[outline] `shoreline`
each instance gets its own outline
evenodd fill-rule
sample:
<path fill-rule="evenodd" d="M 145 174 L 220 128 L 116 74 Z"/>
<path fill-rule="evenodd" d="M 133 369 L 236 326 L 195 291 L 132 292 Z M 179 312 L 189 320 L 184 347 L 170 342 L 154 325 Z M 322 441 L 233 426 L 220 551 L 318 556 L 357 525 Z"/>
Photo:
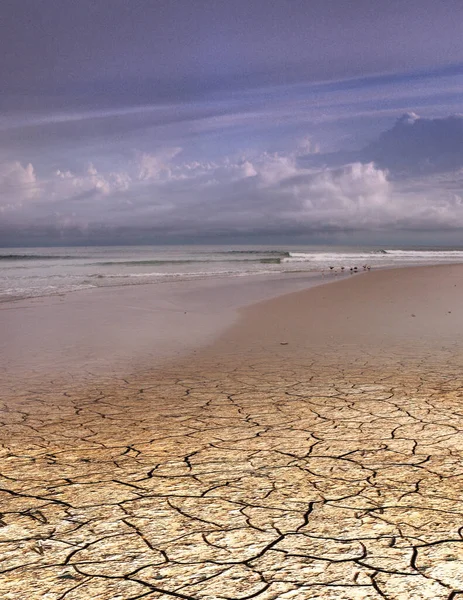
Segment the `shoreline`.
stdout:
<path fill-rule="evenodd" d="M 312 290 L 325 288 L 330 284 L 344 285 L 355 295 L 360 288 L 355 283 L 369 277 L 386 281 L 402 274 L 405 282 L 408 273 L 442 273 L 463 268 L 460 264 L 387 267 L 349 275 L 312 273 L 309 278 L 306 272 L 291 277 L 287 275 L 221 279 L 217 287 L 217 279 L 168 283 L 158 288 L 156 284 L 143 284 L 123 287 L 116 299 L 109 288 L 90 289 L 71 294 L 65 298 L 51 296 L 0 305 L 0 355 L 4 372 L 16 377 L 24 376 L 31 381 L 65 381 L 67 377 L 84 381 L 100 377 L 104 380 L 116 374 L 131 376 L 138 371 L 168 369 L 218 352 L 231 357 L 229 333 L 233 341 L 235 331 L 247 332 L 253 329 L 254 320 L 262 331 L 267 330 L 264 320 L 274 321 L 271 313 L 276 306 L 279 321 L 285 318 L 284 312 L 297 314 L 297 306 L 284 304 L 298 298 L 305 302 Z M 254 329 L 253 336 L 242 336 L 240 354 L 258 351 L 259 344 L 253 342 L 263 336 Z M 365 324 L 358 314 L 352 314 L 350 336 L 363 329 Z M 327 332 L 325 325 L 331 321 L 326 312 L 319 322 L 324 324 L 317 334 L 322 344 Z M 69 321 L 77 316 L 77 325 L 67 327 Z M 240 326 L 252 314 L 251 322 Z M 418 318 L 415 323 L 429 327 Z M 150 293 L 154 287 L 158 292 L 157 296 Z M 10 340 L 14 341 L 12 357 Z M 338 331 L 345 324 L 337 323 Z M 332 304 L 331 309 L 336 314 L 336 307 Z M 146 316 L 151 320 L 147 328 Z M 402 332 L 414 333 L 406 328 Z"/>
<path fill-rule="evenodd" d="M 332 282 L 315 272 L 239 278 L 212 278 L 204 280 L 125 286 L 116 289 L 104 287 L 83 290 L 64 296 L 52 296 L 26 299 L 0 305 L 0 357 L 3 367 L 17 374 L 41 373 L 51 378 L 67 375 L 75 377 L 82 372 L 105 376 L 117 370 L 130 373 L 140 365 L 161 364 L 198 351 L 225 331 L 239 318 L 238 311 L 245 306 L 294 291 Z"/>
<path fill-rule="evenodd" d="M 101 290 L 116 290 L 135 287 L 146 288 L 150 287 L 189 284 L 199 284 L 217 280 L 223 282 L 241 280 L 252 282 L 259 280 L 305 277 L 314 278 L 339 277 L 339 280 L 355 275 L 366 273 L 359 267 L 357 271 L 351 273 L 347 266 L 343 272 L 338 265 L 332 272 L 329 268 L 312 270 L 296 269 L 289 271 L 280 271 L 260 273 L 232 274 L 225 275 L 221 274 L 195 277 L 181 277 L 156 281 L 124 283 L 117 283 L 103 286 L 91 285 L 77 289 L 53 292 L 30 296 L 0 296 L 0 309 L 19 303 L 23 303 L 68 297 L 77 294 L 86 294 Z M 368 270 L 376 271 L 417 268 L 456 266 L 463 264 L 463 262 L 449 262 L 417 264 L 376 265 Z"/>

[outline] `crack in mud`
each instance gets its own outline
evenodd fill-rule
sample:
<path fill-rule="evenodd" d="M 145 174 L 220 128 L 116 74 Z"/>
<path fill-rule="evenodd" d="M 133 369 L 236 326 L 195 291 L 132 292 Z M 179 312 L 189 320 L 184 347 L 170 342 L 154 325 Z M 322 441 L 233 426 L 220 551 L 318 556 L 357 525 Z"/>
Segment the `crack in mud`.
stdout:
<path fill-rule="evenodd" d="M 4 394 L 0 416 L 1 446 L 0 495 L 0 589 L 2 598 L 70 600 L 203 599 L 248 600 L 295 599 L 456 599 L 463 596 L 463 381 L 461 365 L 448 363 L 439 373 L 434 363 L 397 361 L 394 368 L 373 369 L 367 356 L 343 368 L 333 359 L 256 361 L 223 368 L 207 363 L 177 372 L 149 373 L 96 384 L 91 379 L 62 388 L 24 381 L 20 390 L 11 381 Z"/>

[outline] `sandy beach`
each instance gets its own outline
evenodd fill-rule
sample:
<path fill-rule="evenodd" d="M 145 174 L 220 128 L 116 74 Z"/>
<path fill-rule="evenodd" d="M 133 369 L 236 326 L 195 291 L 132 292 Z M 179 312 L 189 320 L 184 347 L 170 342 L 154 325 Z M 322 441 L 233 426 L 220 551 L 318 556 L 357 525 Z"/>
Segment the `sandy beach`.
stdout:
<path fill-rule="evenodd" d="M 238 309 L 283 294 L 305 289 L 336 278 L 317 273 L 295 273 L 258 276 L 201 279 L 149 285 L 121 286 L 91 289 L 67 294 L 22 299 L 11 302 L 0 303 L 0 363 L 5 374 L 12 374 L 16 377 L 45 379 L 68 378 L 78 379 L 130 373 L 138 369 L 157 366 L 190 353 L 211 342 L 238 320 Z"/>
<path fill-rule="evenodd" d="M 229 289 L 222 292 L 234 310 L 225 314 L 206 310 L 198 291 L 195 322 L 204 335 L 163 355 L 162 362 L 145 355 L 153 337 L 142 338 L 137 357 L 124 372 L 118 367 L 136 347 L 135 340 L 108 362 L 103 355 L 98 374 L 73 371 L 66 376 L 67 358 L 43 378 L 36 353 L 27 355 L 36 367 L 23 376 L 3 375 L 0 489 L 0 597 L 55 600 L 216 599 L 303 600 L 446 599 L 463 598 L 463 265 L 373 271 L 302 291 L 285 287 L 276 298 L 258 286 L 243 299 L 232 301 Z M 31 317 L 23 316 L 24 330 L 17 338 L 14 363 L 21 358 Z M 42 312 L 59 320 L 58 298 Z M 123 335 L 104 347 L 92 346 L 95 357 L 109 347 L 123 344 Z M 170 307 L 189 313 L 178 299 Z M 168 312 L 160 302 L 157 309 L 162 320 Z M 22 319 L 18 308 L 9 308 L 17 321 Z M 209 317 L 223 325 L 206 327 Z M 56 353 L 56 344 L 48 344 L 46 353 Z M 127 297 L 118 309 L 124 315 Z M 84 316 L 88 301 L 80 301 Z M 300 279 L 298 290 L 308 284 Z"/>

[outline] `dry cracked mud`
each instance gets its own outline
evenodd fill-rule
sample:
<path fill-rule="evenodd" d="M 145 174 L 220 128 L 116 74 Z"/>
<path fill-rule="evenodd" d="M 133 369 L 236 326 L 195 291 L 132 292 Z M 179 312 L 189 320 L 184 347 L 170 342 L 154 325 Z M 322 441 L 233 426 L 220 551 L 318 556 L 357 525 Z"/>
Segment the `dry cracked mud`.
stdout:
<path fill-rule="evenodd" d="M 144 372 L 132 378 L 45 384 L 24 380 L 19 390 L 11 382 L 4 395 L 1 414 L 0 533 L 0 597 L 9 600 L 65 600 L 274 599 L 463 599 L 463 374 L 461 362 L 440 357 L 439 361 L 396 361 L 381 369 L 371 366 L 367 356 L 343 367 L 327 356 L 285 361 L 281 356 L 273 362 L 269 359 L 226 367 L 205 362 L 160 373 Z"/>

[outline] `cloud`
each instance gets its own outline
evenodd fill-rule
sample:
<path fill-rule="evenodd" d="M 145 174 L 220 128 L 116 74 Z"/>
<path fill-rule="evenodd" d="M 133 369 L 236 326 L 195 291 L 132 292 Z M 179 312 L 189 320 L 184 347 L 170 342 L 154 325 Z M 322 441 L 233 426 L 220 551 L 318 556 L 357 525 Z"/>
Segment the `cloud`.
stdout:
<path fill-rule="evenodd" d="M 421 173 L 425 174 L 455 170 L 463 166 L 463 116 L 457 115 L 441 118 L 429 119 L 421 118 L 414 113 L 405 113 L 396 122 L 392 128 L 382 133 L 379 138 L 364 149 L 362 156 L 367 160 L 371 160 L 399 175 L 405 175 Z"/>
<path fill-rule="evenodd" d="M 320 147 L 318 143 L 314 143 L 312 139 L 308 136 L 306 136 L 300 140 L 298 144 L 298 149 L 299 153 L 303 155 L 312 154 L 316 154 L 320 153 Z"/>
<path fill-rule="evenodd" d="M 169 177 L 171 173 L 170 163 L 183 149 L 179 147 L 168 148 L 153 154 L 145 153 L 141 154 L 138 160 L 139 165 L 138 176 L 138 180 L 148 181 L 155 180 L 162 176 Z"/>
<path fill-rule="evenodd" d="M 120 231 L 126 231 L 124 241 L 136 242 L 144 235 L 146 240 L 242 234 L 246 235 L 307 234 L 330 232 L 415 232 L 461 231 L 463 223 L 463 117 L 455 116 L 439 119 L 424 119 L 413 113 L 407 113 L 361 152 L 321 154 L 310 138 L 298 137 L 291 152 L 245 152 L 239 155 L 208 159 L 174 144 L 167 145 L 150 152 L 132 152 L 116 162 L 97 158 L 80 169 L 56 168 L 52 171 L 43 166 L 11 161 L 0 162 L 0 238 L 22 230 L 34 231 L 46 241 L 51 232 L 59 233 L 63 240 L 70 239 L 71 232 L 78 230 L 93 243 L 107 239 L 116 241 Z"/>
<path fill-rule="evenodd" d="M 2 233 L 33 229 L 39 237 L 58 232 L 64 242 L 77 229 L 93 243 L 104 240 L 109 236 L 114 241 L 122 228 L 126 233 L 125 241 L 135 242 L 147 234 L 151 239 L 231 234 L 305 234 L 329 232 L 414 231 L 456 230 L 463 228 L 463 171 L 452 175 L 410 179 L 405 182 L 391 180 L 388 171 L 372 163 L 356 162 L 334 168 L 309 168 L 300 165 L 297 152 L 285 154 L 269 153 L 234 160 L 179 162 L 179 150 L 168 149 L 153 156 L 142 154 L 119 171 L 101 171 L 92 163 L 81 173 L 59 170 L 47 177 L 39 177 L 31 164 L 25 167 L 18 163 L 0 165 L 0 188 L 2 192 Z"/>
<path fill-rule="evenodd" d="M 5 208 L 11 204 L 20 204 L 26 200 L 32 199 L 37 194 L 36 185 L 36 177 L 33 166 L 30 163 L 24 167 L 19 161 L 13 161 L 0 164 L 0 209 Z"/>

